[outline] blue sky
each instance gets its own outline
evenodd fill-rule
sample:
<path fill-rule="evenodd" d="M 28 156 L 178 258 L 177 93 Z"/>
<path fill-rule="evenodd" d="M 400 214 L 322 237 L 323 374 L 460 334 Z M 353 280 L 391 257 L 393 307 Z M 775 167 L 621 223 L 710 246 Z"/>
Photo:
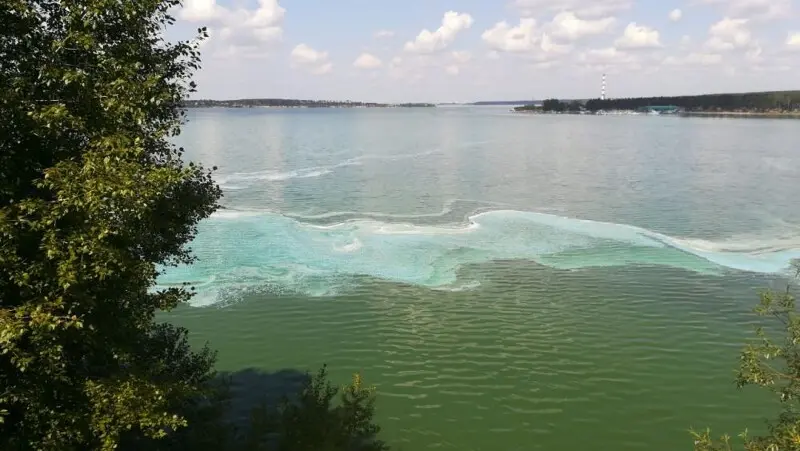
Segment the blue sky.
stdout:
<path fill-rule="evenodd" d="M 168 32 L 171 38 L 185 37 L 198 26 L 209 26 L 211 37 L 203 44 L 203 69 L 196 74 L 200 98 L 272 97 L 378 101 L 460 101 L 599 96 L 601 74 L 608 73 L 608 96 L 664 95 L 800 88 L 800 0 L 320 0 L 184 0 L 177 25 Z"/>

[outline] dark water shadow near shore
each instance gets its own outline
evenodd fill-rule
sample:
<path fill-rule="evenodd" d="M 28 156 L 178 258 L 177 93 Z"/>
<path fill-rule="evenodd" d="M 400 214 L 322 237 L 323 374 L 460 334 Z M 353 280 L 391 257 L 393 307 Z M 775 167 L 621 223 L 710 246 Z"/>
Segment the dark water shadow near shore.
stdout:
<path fill-rule="evenodd" d="M 264 407 L 270 412 L 275 411 L 284 396 L 292 399 L 303 387 L 310 380 L 310 376 L 307 372 L 294 369 L 285 369 L 274 372 L 267 372 L 253 368 L 232 372 L 226 372 L 218 374 L 218 381 L 227 382 L 229 389 L 229 407 L 226 415 L 228 420 L 237 425 L 246 426 L 254 409 Z"/>

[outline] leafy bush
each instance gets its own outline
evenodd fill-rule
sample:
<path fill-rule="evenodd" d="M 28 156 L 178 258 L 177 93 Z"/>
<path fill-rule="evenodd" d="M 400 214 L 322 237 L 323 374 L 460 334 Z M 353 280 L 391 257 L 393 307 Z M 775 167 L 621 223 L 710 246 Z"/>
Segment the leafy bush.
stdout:
<path fill-rule="evenodd" d="M 777 292 L 769 290 L 762 293 L 759 305 L 755 309 L 755 314 L 774 320 L 769 328 L 758 327 L 756 331 L 756 340 L 745 347 L 741 354 L 740 365 L 736 381 L 738 388 L 752 385 L 765 388 L 772 392 L 782 405 L 782 410 L 776 419 L 769 423 L 769 429 L 766 435 L 751 437 L 746 430 L 739 436 L 746 451 L 779 451 L 800 450 L 800 382 L 800 313 L 797 309 L 796 300 L 790 284 L 785 291 Z M 730 436 L 726 435 L 717 440 L 713 439 L 708 429 L 700 432 L 692 431 L 696 451 L 730 451 L 735 448 Z M 796 265 L 797 269 L 795 280 L 800 276 L 800 266 Z M 780 331 L 780 337 L 767 331 Z"/>

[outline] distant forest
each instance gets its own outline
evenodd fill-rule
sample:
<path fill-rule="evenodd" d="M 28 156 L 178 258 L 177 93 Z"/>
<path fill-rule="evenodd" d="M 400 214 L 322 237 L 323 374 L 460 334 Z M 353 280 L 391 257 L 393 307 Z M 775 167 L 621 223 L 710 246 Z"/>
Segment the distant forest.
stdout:
<path fill-rule="evenodd" d="M 650 106 L 676 106 L 688 112 L 775 112 L 800 111 L 800 91 L 775 91 L 773 92 L 737 93 L 725 94 L 713 94 L 690 96 L 661 97 L 620 98 L 603 100 L 599 99 L 591 99 L 584 102 L 576 101 L 563 102 L 555 99 L 548 99 L 543 106 L 528 105 L 516 108 L 517 111 L 570 111 L 579 107 L 592 112 L 603 110 L 634 110 Z"/>
<path fill-rule="evenodd" d="M 201 100 L 185 100 L 182 105 L 187 108 L 201 108 L 216 107 L 237 108 L 260 107 L 279 107 L 302 108 L 343 108 L 366 107 L 380 108 L 395 107 L 434 107 L 434 104 L 424 103 L 410 103 L 392 104 L 361 102 L 347 101 L 311 100 L 293 99 L 283 99 L 275 98 L 263 99 L 255 98 L 253 99 L 219 100 L 199 99 Z"/>

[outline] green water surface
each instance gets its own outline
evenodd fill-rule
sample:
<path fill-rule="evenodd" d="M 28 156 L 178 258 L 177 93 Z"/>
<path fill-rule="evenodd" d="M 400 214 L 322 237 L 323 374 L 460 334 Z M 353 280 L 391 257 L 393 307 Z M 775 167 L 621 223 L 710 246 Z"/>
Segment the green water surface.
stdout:
<path fill-rule="evenodd" d="M 385 438 L 397 449 L 510 450 L 549 449 L 691 449 L 688 428 L 709 426 L 721 433 L 760 429 L 776 407 L 757 390 L 737 390 L 733 384 L 738 353 L 757 319 L 750 313 L 760 289 L 785 283 L 783 267 L 800 254 L 800 211 L 794 197 L 800 157 L 792 146 L 795 121 L 691 118 L 515 116 L 500 108 L 444 108 L 417 110 L 193 110 L 180 141 L 192 159 L 219 166 L 226 208 L 202 224 L 193 247 L 200 260 L 194 267 L 171 269 L 160 281 L 164 286 L 191 280 L 200 292 L 193 303 L 164 317 L 191 330 L 193 343 L 208 342 L 219 351 L 219 370 L 312 371 L 327 362 L 337 383 L 359 370 L 379 390 L 378 414 Z"/>

